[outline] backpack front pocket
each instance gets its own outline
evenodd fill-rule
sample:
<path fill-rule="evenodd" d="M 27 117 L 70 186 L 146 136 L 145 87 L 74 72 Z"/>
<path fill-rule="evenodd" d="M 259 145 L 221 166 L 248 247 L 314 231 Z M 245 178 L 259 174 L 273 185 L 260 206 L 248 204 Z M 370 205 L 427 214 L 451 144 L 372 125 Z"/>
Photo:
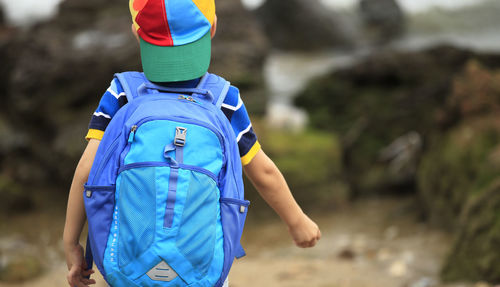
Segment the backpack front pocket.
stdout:
<path fill-rule="evenodd" d="M 149 286 L 147 282 L 152 281 L 163 286 L 177 286 L 182 279 L 182 286 L 198 282 L 209 282 L 213 285 L 220 276 L 222 271 L 223 257 L 215 254 L 223 255 L 223 238 L 220 214 L 219 192 L 214 174 L 198 167 L 185 165 L 175 166 L 160 162 L 146 162 L 127 165 L 120 170 L 117 187 L 115 212 L 117 216 L 113 223 L 106 253 L 110 263 L 130 278 L 135 278 L 137 284 Z M 173 270 L 168 276 L 174 277 L 171 282 L 167 280 L 158 266 L 167 266 Z M 165 222 L 169 223 L 166 228 Z"/>
<path fill-rule="evenodd" d="M 120 174 L 119 187 L 117 196 L 118 200 L 115 212 L 118 218 L 113 229 L 113 237 L 118 237 L 117 248 L 117 252 L 110 252 L 111 258 L 118 261 L 118 265 L 121 267 L 125 266 L 148 249 L 154 241 L 155 233 L 155 228 L 156 198 L 157 194 L 155 181 L 156 177 L 156 167 L 143 167 L 124 171 Z"/>
<path fill-rule="evenodd" d="M 188 179 L 188 183 L 184 203 L 183 201 L 182 215 L 178 224 L 178 231 L 176 241 L 176 246 L 180 253 L 188 260 L 199 275 L 198 280 L 206 275 L 213 260 L 214 254 L 218 240 L 221 247 L 222 245 L 222 230 L 216 225 L 220 222 L 219 209 L 219 194 L 218 189 L 214 180 L 204 174 L 188 170 L 181 170 L 182 175 Z"/>

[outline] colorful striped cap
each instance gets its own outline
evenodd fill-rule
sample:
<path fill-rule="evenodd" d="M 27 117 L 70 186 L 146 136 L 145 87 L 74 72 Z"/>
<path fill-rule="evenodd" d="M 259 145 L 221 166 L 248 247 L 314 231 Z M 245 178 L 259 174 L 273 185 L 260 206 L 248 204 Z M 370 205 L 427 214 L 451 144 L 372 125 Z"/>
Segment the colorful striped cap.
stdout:
<path fill-rule="evenodd" d="M 150 81 L 161 82 L 183 81 L 198 78 L 207 72 L 210 63 L 211 49 L 211 41 L 210 30 L 215 18 L 215 5 L 214 0 L 130 0 L 129 4 L 133 22 L 140 39 L 141 56 L 144 73 Z"/>

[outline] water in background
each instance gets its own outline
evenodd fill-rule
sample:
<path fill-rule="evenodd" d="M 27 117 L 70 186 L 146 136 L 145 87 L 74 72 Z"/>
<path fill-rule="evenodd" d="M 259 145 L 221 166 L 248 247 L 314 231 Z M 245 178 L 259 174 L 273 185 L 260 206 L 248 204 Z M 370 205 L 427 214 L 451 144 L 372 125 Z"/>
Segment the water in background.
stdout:
<path fill-rule="evenodd" d="M 486 0 L 438 0 L 440 1 L 432 0 L 397 0 L 405 12 L 410 13 L 416 13 L 425 11 L 433 8 L 437 8 L 453 10 L 460 9 L 469 6 L 473 6 L 485 1 Z M 333 9 L 340 10 L 346 9 L 351 10 L 358 4 L 359 0 L 320 0 L 324 5 Z M 254 9 L 258 7 L 263 4 L 266 0 L 242 0 L 243 4 L 250 9 Z"/>

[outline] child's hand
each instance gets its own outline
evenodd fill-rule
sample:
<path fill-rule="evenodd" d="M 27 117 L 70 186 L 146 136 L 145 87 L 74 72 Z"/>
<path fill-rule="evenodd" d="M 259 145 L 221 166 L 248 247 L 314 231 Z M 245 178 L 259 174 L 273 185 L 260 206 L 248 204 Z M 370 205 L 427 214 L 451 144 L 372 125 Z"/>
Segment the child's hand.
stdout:
<path fill-rule="evenodd" d="M 85 270 L 87 267 L 83 254 L 83 247 L 79 244 L 73 246 L 65 248 L 66 258 L 69 272 L 68 270 L 67 280 L 70 287 L 87 287 L 97 282 L 93 279 L 84 278 L 89 276 L 95 272 L 91 269 L 89 270 Z"/>
<path fill-rule="evenodd" d="M 307 216 L 307 215 L 303 214 L 296 223 L 292 225 L 288 226 L 289 233 L 290 233 L 295 243 L 299 247 L 304 248 L 313 247 L 321 237 L 321 233 L 317 224 L 313 221 Z"/>

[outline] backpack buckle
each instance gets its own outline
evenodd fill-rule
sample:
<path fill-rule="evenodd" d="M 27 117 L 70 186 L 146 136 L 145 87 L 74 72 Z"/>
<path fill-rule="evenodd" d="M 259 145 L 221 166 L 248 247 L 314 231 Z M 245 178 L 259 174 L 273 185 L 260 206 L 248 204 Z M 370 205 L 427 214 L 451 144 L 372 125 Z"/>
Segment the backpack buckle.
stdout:
<path fill-rule="evenodd" d="M 175 135 L 174 144 L 177 146 L 182 147 L 185 145 L 186 139 L 187 128 L 181 127 L 176 127 L 176 131 Z"/>

